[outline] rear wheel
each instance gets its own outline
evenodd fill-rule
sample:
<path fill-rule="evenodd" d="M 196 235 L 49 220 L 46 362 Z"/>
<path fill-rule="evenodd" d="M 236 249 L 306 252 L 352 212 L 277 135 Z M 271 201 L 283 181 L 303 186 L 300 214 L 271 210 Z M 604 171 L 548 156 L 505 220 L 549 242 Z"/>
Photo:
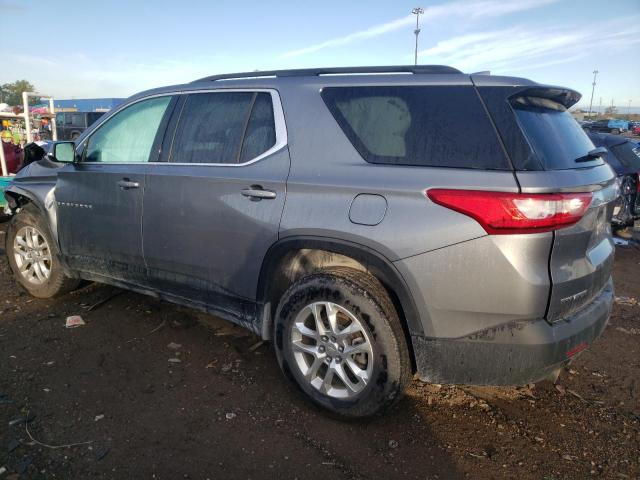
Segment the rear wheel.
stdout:
<path fill-rule="evenodd" d="M 39 298 L 49 298 L 69 292 L 78 286 L 79 280 L 70 278 L 65 275 L 59 260 L 59 253 L 50 233 L 46 222 L 38 210 L 29 204 L 12 218 L 7 232 L 5 248 L 10 266 L 17 281 L 32 295 Z"/>
<path fill-rule="evenodd" d="M 619 129 L 615 128 L 617 129 L 612 129 L 611 132 L 612 134 L 617 135 L 621 133 Z"/>
<path fill-rule="evenodd" d="M 411 378 L 411 364 L 402 328 L 393 304 L 383 286 L 372 275 L 353 269 L 341 267 L 319 271 L 297 281 L 283 296 L 276 315 L 275 330 L 276 351 L 279 363 L 286 376 L 317 404 L 342 416 L 351 417 L 370 416 L 387 408 L 397 401 Z"/>

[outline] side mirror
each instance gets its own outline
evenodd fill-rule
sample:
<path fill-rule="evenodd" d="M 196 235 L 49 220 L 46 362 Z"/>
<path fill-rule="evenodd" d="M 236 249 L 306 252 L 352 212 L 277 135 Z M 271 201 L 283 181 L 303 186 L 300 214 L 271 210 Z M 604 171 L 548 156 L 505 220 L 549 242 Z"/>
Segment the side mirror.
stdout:
<path fill-rule="evenodd" d="M 63 142 L 54 142 L 48 155 L 51 160 L 58 162 L 65 163 L 73 163 L 75 160 L 75 146 L 74 142 Z"/>

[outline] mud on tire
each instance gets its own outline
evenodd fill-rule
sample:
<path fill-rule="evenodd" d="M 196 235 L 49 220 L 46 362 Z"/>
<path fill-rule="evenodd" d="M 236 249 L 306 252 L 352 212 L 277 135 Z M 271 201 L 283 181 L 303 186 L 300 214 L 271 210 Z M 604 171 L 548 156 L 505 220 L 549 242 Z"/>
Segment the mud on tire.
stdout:
<path fill-rule="evenodd" d="M 274 340 L 278 362 L 285 375 L 316 404 L 343 417 L 364 417 L 383 412 L 398 401 L 412 376 L 412 368 L 404 334 L 398 315 L 386 291 L 376 278 L 365 272 L 345 267 L 337 267 L 316 272 L 299 279 L 286 292 L 279 303 L 274 324 Z M 318 386 L 319 378 L 315 386 L 305 375 L 294 355 L 294 344 L 291 331 L 299 325 L 301 312 L 310 305 L 326 302 L 344 308 L 357 320 L 369 342 L 372 354 L 372 365 L 371 376 L 362 389 L 346 398 L 335 398 Z"/>

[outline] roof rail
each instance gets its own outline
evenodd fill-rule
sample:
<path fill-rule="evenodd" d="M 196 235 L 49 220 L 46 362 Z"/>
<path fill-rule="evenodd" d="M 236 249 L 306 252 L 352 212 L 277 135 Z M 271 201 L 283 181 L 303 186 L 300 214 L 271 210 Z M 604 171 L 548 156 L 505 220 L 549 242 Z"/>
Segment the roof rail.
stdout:
<path fill-rule="evenodd" d="M 439 65 L 407 65 L 403 66 L 372 66 L 350 67 L 317 68 L 282 70 L 260 71 L 215 75 L 201 78 L 191 83 L 209 81 L 269 77 L 319 76 L 324 75 L 357 74 L 409 73 L 416 74 L 459 74 L 463 72 L 452 67 Z"/>

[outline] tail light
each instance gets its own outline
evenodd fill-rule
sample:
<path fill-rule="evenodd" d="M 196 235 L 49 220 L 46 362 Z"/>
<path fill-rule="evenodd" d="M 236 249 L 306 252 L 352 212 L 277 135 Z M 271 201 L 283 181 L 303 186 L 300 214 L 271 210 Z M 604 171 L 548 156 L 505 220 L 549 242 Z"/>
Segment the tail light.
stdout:
<path fill-rule="evenodd" d="M 473 218 L 480 223 L 489 234 L 513 234 L 546 232 L 569 226 L 578 222 L 587 210 L 592 200 L 592 193 L 574 193 L 530 194 L 499 192 L 445 189 L 430 189 L 425 192 L 428 198 L 438 204 Z"/>
<path fill-rule="evenodd" d="M 639 172 L 634 175 L 635 176 L 636 184 L 636 190 L 639 195 L 640 193 L 640 172 Z"/>

